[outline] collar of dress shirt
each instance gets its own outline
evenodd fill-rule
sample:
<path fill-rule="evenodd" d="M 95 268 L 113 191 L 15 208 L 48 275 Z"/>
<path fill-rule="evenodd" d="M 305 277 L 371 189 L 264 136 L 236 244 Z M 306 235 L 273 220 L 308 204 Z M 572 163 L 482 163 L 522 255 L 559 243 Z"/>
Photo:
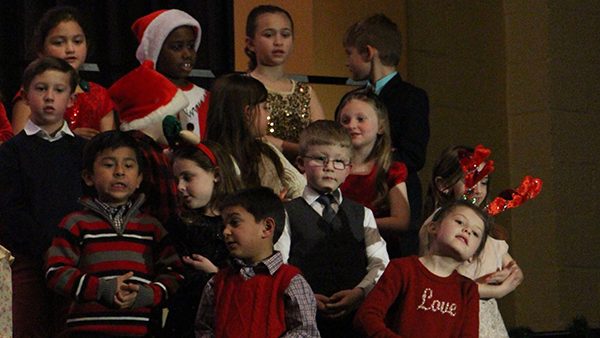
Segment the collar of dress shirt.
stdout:
<path fill-rule="evenodd" d="M 52 142 L 56 141 L 62 138 L 63 136 L 68 135 L 74 137 L 73 133 L 68 126 L 68 122 L 64 121 L 62 127 L 54 136 L 50 136 L 46 131 L 42 129 L 32 121 L 29 119 L 26 124 L 24 128 L 25 133 L 29 136 L 35 135 L 45 140 Z"/>

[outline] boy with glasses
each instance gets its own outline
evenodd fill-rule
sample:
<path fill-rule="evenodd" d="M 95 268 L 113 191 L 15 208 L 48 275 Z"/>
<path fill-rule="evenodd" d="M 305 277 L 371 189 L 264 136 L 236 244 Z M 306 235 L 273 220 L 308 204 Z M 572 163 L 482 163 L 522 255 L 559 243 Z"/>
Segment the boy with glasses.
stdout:
<path fill-rule="evenodd" d="M 306 173 L 307 185 L 302 195 L 286 204 L 289 221 L 281 238 L 275 246 L 289 263 L 299 268 L 313 290 L 317 301 L 317 324 L 322 337 L 353 337 L 358 335 L 352 330 L 352 321 L 355 312 L 366 295 L 373 287 L 389 261 L 385 242 L 379 234 L 372 211 L 358 203 L 342 198 L 339 188 L 349 174 L 352 156 L 352 143 L 351 136 L 345 128 L 332 121 L 321 120 L 311 123 L 303 132 L 300 139 L 297 163 L 300 170 Z"/>

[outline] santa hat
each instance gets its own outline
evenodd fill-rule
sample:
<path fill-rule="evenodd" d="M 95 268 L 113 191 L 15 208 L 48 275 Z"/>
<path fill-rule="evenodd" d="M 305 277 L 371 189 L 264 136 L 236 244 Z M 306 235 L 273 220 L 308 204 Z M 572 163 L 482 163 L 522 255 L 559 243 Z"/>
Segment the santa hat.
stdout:
<path fill-rule="evenodd" d="M 197 52 L 201 39 L 201 28 L 197 20 L 188 14 L 180 10 L 174 9 L 169 10 L 163 10 L 157 11 L 140 18 L 133 23 L 132 29 L 140 44 L 136 52 L 136 56 L 140 63 L 149 60 L 156 64 L 159 55 L 164 42 L 169 34 L 175 29 L 181 26 L 191 26 L 196 34 L 195 45 L 195 49 Z"/>
<path fill-rule="evenodd" d="M 161 74 L 154 70 L 154 64 L 150 61 L 145 61 L 142 65 L 125 75 L 109 88 L 108 93 L 115 104 L 121 121 L 120 129 L 124 131 L 145 129 L 150 126 L 161 123 L 164 118 L 169 115 L 174 115 L 189 105 L 189 103 L 184 93 L 165 77 Z"/>

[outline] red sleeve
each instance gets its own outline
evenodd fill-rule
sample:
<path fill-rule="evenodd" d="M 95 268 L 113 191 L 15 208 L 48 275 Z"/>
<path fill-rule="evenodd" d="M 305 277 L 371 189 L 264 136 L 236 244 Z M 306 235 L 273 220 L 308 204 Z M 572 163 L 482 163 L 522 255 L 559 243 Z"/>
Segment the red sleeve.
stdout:
<path fill-rule="evenodd" d="M 390 307 L 395 301 L 400 293 L 402 286 L 401 270 L 398 264 L 398 260 L 392 260 L 388 265 L 380 279 L 361 305 L 354 319 L 354 327 L 361 333 L 369 337 L 401 337 L 386 326 L 384 320 Z"/>
<path fill-rule="evenodd" d="M 6 112 L 4 107 L 1 102 L 0 105 L 0 142 L 3 142 L 11 138 L 13 135 L 12 127 L 6 115 Z"/>
<path fill-rule="evenodd" d="M 388 185 L 390 188 L 395 186 L 406 181 L 408 173 L 407 167 L 404 163 L 395 161 L 397 162 L 393 162 L 388 172 L 387 181 Z"/>
<path fill-rule="evenodd" d="M 107 114 L 115 109 L 115 106 L 108 93 L 107 89 L 95 83 L 89 82 L 90 88 L 90 95 L 95 96 L 98 106 L 94 113 L 98 115 L 98 121 L 107 115 Z"/>

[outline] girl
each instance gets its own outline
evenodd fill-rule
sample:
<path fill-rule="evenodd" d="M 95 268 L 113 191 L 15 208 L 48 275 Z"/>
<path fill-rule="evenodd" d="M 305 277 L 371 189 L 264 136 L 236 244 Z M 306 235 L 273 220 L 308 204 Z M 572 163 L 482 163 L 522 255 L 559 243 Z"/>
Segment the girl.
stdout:
<path fill-rule="evenodd" d="M 405 181 L 407 174 L 407 167 L 402 163 L 393 161 L 389 128 L 389 124 L 385 107 L 375 94 L 368 90 L 358 90 L 347 93 L 343 98 L 336 111 L 337 120 L 351 133 L 354 151 L 354 156 L 350 174 L 340 188 L 345 197 L 359 202 L 373 210 L 379 230 L 386 241 L 390 258 L 400 258 L 400 234 L 408 229 L 410 221 L 410 212 Z"/>
<path fill-rule="evenodd" d="M 479 259 L 471 260 L 461 265 L 458 270 L 462 274 L 476 281 L 478 285 L 480 296 L 480 337 L 509 337 L 498 308 L 496 298 L 500 298 L 511 292 L 522 282 L 523 274 L 521 270 L 508 252 L 508 245 L 505 241 L 497 238 L 506 239 L 506 230 L 495 224 L 492 228 L 492 236 L 487 242 Z M 448 203 L 461 198 L 465 193 L 464 173 L 459 160 L 459 151 L 466 151 L 472 155 L 475 149 L 462 146 L 446 148 L 437 159 L 433 170 L 433 174 L 426 194 L 424 215 L 431 215 L 436 209 Z M 472 188 L 472 196 L 477 206 L 489 205 L 489 186 L 490 180 L 488 174 Z M 426 242 L 425 229 L 421 228 L 422 251 Z M 479 166 L 480 171 L 485 162 Z"/>
<path fill-rule="evenodd" d="M 249 75 L 263 82 L 269 93 L 267 100 L 267 109 L 272 113 L 266 138 L 290 159 L 295 160 L 298 153 L 298 143 L 301 132 L 310 122 L 325 118 L 323 110 L 314 90 L 306 83 L 297 82 L 285 76 L 284 70 L 286 61 L 293 49 L 294 37 L 293 21 L 289 13 L 280 7 L 269 5 L 262 5 L 254 8 L 248 15 L 246 27 L 246 43 L 245 52 L 249 58 Z"/>
<path fill-rule="evenodd" d="M 370 337 L 447 337 L 478 338 L 479 310 L 477 284 L 455 271 L 464 262 L 479 255 L 486 242 L 490 225 L 487 214 L 483 210 L 467 201 L 458 200 L 440 210 L 426 226 L 429 243 L 425 256 L 419 257 L 415 256 L 392 260 L 375 286 L 359 309 L 354 320 L 355 328 Z"/>
<path fill-rule="evenodd" d="M 217 79 L 211 88 L 211 102 L 208 110 L 206 139 L 218 142 L 232 155 L 241 170 L 242 181 L 246 187 L 268 186 L 284 197 L 293 198 L 300 196 L 306 185 L 306 179 L 283 155 L 280 151 L 267 141 L 260 140 L 266 133 L 269 117 L 269 113 L 266 108 L 267 90 L 261 82 L 251 77 L 238 74 L 230 74 Z"/>
<path fill-rule="evenodd" d="M 173 171 L 178 183 L 178 192 L 186 209 L 172 222 L 170 227 L 176 249 L 186 265 L 185 282 L 178 290 L 170 304 L 169 311 L 162 337 L 194 338 L 193 325 L 204 286 L 211 276 L 229 263 L 229 252 L 222 239 L 223 223 L 217 208 L 224 196 L 242 188 L 230 155 L 215 142 L 204 141 L 196 146 L 187 145 L 174 152 Z"/>
<path fill-rule="evenodd" d="M 74 7 L 62 6 L 53 8 L 46 12 L 39 22 L 35 30 L 33 38 L 33 46 L 38 57 L 47 56 L 52 56 L 64 59 L 76 70 L 84 64 L 88 51 L 89 43 L 87 30 L 79 13 Z M 76 89 L 77 96 L 73 105 L 66 110 L 65 117 L 71 130 L 76 134 L 87 139 L 91 138 L 100 132 L 115 129 L 114 111 L 114 105 L 110 98 L 106 89 L 97 84 L 81 80 Z M 11 123 L 15 134 L 23 130 L 31 112 L 19 93 L 15 98 Z"/>

